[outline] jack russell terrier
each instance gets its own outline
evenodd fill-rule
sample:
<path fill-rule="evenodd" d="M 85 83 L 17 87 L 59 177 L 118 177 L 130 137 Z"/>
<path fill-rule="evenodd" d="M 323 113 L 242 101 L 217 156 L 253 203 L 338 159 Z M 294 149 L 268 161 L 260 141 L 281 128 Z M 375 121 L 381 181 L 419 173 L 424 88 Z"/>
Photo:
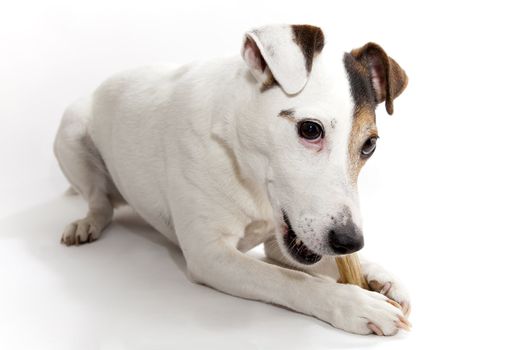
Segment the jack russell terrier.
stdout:
<path fill-rule="evenodd" d="M 74 189 L 81 194 L 90 207 L 86 217 L 72 223 L 65 228 L 60 242 L 68 246 L 96 241 L 112 220 L 114 208 L 127 203 L 152 226 L 181 248 L 187 263 L 188 275 L 192 280 L 233 295 L 280 305 L 318 318 L 346 331 L 361 334 L 392 335 L 405 326 L 410 304 L 408 294 L 401 284 L 375 263 L 361 263 L 364 274 L 373 291 L 342 284 L 320 275 L 320 270 L 337 277 L 334 255 L 356 253 L 364 244 L 356 181 L 360 170 L 374 152 L 378 135 L 375 123 L 375 107 L 384 101 L 388 114 L 393 114 L 393 101 L 407 86 L 407 77 L 399 65 L 377 44 L 369 43 L 360 48 L 334 55 L 324 51 L 324 34 L 320 28 L 308 25 L 275 25 L 251 30 L 244 35 L 240 57 L 217 59 L 177 67 L 154 66 L 123 72 L 108 79 L 89 96 L 74 103 L 65 112 L 53 147 L 62 170 Z M 265 246 L 266 255 L 282 264 L 271 264 L 244 254 L 262 242 Z"/>

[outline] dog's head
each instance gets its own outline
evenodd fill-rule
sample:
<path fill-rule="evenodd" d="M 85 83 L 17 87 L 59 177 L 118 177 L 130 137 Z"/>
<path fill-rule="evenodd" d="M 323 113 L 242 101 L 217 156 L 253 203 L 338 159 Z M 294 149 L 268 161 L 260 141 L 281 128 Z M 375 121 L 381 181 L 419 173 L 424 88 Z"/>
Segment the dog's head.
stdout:
<path fill-rule="evenodd" d="M 393 114 L 393 101 L 407 86 L 407 76 L 401 68 L 378 44 L 370 43 L 351 51 L 334 55 L 324 52 L 324 35 L 320 28 L 306 25 L 260 27 L 247 33 L 242 46 L 242 55 L 250 71 L 249 75 L 256 97 L 249 113 L 255 115 L 242 124 L 241 146 L 259 154 L 264 164 L 253 165 L 256 172 L 262 173 L 279 228 L 276 234 L 285 255 L 302 264 L 318 263 L 322 255 L 336 255 L 352 253 L 362 248 L 364 243 L 357 191 L 357 179 L 361 168 L 374 153 L 378 137 L 375 121 L 375 107 L 384 101 L 388 114 Z"/>

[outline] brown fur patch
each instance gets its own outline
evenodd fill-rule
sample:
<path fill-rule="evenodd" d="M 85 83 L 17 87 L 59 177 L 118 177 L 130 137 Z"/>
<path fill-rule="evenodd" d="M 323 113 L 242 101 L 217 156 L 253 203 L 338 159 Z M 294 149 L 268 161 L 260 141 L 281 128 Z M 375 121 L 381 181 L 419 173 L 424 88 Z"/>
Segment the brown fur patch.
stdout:
<path fill-rule="evenodd" d="M 353 123 L 349 142 L 350 170 L 352 182 L 356 185 L 359 173 L 366 161 L 361 155 L 362 147 L 369 137 L 377 136 L 375 109 L 378 104 L 385 101 L 386 109 L 389 114 L 393 114 L 393 100 L 402 93 L 407 85 L 408 79 L 404 71 L 393 59 L 388 56 L 378 44 L 369 43 L 360 48 L 344 54 L 343 62 L 347 72 L 353 98 L 355 105 L 353 117 Z M 381 89 L 376 92 L 375 87 Z M 372 83 L 374 78 L 377 84 Z"/>
<path fill-rule="evenodd" d="M 292 25 L 292 31 L 294 36 L 294 40 L 298 45 L 302 51 L 305 58 L 305 65 L 307 72 L 311 72 L 313 60 L 316 55 L 321 52 L 324 46 L 324 36 L 323 32 L 319 27 L 308 25 Z"/>
<path fill-rule="evenodd" d="M 353 119 L 349 142 L 350 171 L 352 184 L 356 184 L 360 172 L 366 160 L 361 157 L 361 149 L 364 143 L 370 136 L 377 136 L 375 110 L 376 106 L 375 95 L 370 78 L 370 73 L 368 68 L 364 63 L 359 61 L 349 53 L 344 53 L 344 64 L 347 71 L 352 95 L 355 105 L 353 115 Z"/>
<path fill-rule="evenodd" d="M 294 110 L 292 109 L 286 109 L 288 110 L 283 110 L 277 115 L 280 117 L 282 117 L 292 122 L 296 122 L 296 120 L 294 117 Z"/>
<path fill-rule="evenodd" d="M 363 105 L 355 108 L 350 136 L 349 146 L 350 168 L 351 180 L 354 185 L 356 185 L 359 173 L 366 161 L 367 160 L 361 157 L 361 148 L 368 138 L 378 136 L 376 125 L 376 118 L 374 110 L 371 106 Z"/>
<path fill-rule="evenodd" d="M 356 59 L 351 53 L 345 53 L 343 59 L 344 65 L 347 72 L 352 97 L 357 108 L 368 107 L 374 109 L 376 105 L 375 94 L 371 81 L 370 74 L 367 65 Z"/>

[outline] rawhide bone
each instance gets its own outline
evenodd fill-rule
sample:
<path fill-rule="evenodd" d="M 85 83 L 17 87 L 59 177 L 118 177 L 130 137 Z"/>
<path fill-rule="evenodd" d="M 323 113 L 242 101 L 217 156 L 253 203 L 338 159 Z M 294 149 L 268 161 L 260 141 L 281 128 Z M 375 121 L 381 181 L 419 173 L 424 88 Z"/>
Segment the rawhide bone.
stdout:
<path fill-rule="evenodd" d="M 338 281 L 339 283 L 352 284 L 359 286 L 365 289 L 370 289 L 362 273 L 359 259 L 357 253 L 352 254 L 343 256 L 339 256 L 335 258 L 337 266 L 339 271 L 340 277 Z"/>

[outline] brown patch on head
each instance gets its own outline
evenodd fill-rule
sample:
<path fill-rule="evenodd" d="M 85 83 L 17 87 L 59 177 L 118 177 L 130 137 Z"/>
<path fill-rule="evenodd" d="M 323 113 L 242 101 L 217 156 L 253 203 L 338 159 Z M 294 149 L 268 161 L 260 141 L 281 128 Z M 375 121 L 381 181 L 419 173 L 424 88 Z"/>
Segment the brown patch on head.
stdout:
<path fill-rule="evenodd" d="M 378 135 L 376 127 L 376 119 L 374 111 L 371 107 L 366 106 L 362 106 L 355 109 L 350 136 L 349 142 L 350 172 L 352 184 L 356 185 L 359 173 L 366 161 L 361 155 L 361 151 L 364 143 L 371 137 L 377 137 Z"/>
<path fill-rule="evenodd" d="M 351 92 L 355 105 L 352 118 L 353 119 L 349 142 L 350 171 L 352 184 L 356 184 L 361 169 L 367 160 L 361 157 L 361 150 L 364 143 L 370 136 L 377 136 L 375 111 L 376 105 L 375 94 L 370 77 L 370 73 L 366 65 L 359 61 L 349 53 L 344 53 L 344 64 L 347 71 Z"/>
<path fill-rule="evenodd" d="M 402 68 L 391 58 L 385 52 L 378 44 L 369 43 L 360 48 L 344 54 L 343 62 L 346 69 L 351 89 L 351 94 L 355 104 L 353 115 L 353 120 L 349 144 L 351 182 L 356 184 L 359 173 L 367 159 L 361 156 L 361 151 L 364 144 L 369 138 L 378 136 L 376 126 L 375 107 L 384 100 L 388 114 L 393 114 L 393 100 L 402 93 L 407 85 L 408 79 Z"/>
<path fill-rule="evenodd" d="M 313 60 L 316 55 L 321 52 L 324 46 L 324 36 L 323 32 L 319 27 L 308 25 L 292 25 L 292 31 L 294 36 L 294 40 L 298 45 L 302 51 L 305 58 L 305 65 L 307 72 L 311 72 Z"/>
<path fill-rule="evenodd" d="M 350 89 L 356 108 L 356 109 L 364 107 L 372 108 L 374 110 L 376 106 L 375 95 L 371 81 L 369 71 L 366 65 L 359 61 L 350 53 L 345 53 L 343 59 L 344 65 L 346 69 L 350 85 Z"/>
<path fill-rule="evenodd" d="M 294 116 L 294 110 L 292 109 L 285 109 L 287 110 L 283 110 L 277 115 L 280 117 L 282 117 L 290 121 L 295 123 L 296 122 L 296 118 Z"/>
<path fill-rule="evenodd" d="M 291 109 L 287 109 L 280 111 L 279 115 L 282 116 L 288 117 L 294 115 L 294 109 L 290 108 Z"/>

